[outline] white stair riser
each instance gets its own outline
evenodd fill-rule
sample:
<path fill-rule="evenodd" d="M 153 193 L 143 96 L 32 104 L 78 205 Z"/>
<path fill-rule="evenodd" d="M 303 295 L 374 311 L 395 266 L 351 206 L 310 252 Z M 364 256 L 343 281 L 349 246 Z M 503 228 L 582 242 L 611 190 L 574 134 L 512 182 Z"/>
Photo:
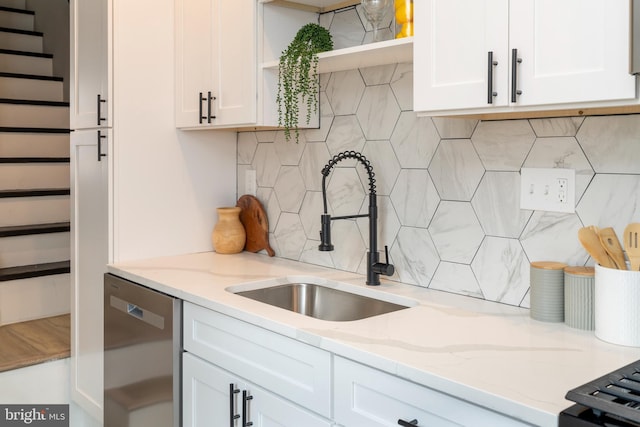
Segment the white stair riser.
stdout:
<path fill-rule="evenodd" d="M 32 56 L 8 54 L 0 53 L 0 72 L 41 75 L 46 76 L 53 76 L 52 66 L 53 63 L 52 58 L 45 58 Z"/>
<path fill-rule="evenodd" d="M 0 227 L 9 226 L 15 226 L 29 224 L 37 224 L 61 222 L 65 222 L 70 220 L 70 200 L 69 196 L 48 196 L 40 197 L 4 198 L 0 199 Z"/>
<path fill-rule="evenodd" d="M 46 106 L 22 104 L 0 104 L 0 127 L 20 127 L 43 128 L 69 128 L 69 107 L 50 106 Z"/>
<path fill-rule="evenodd" d="M 4 133 L 0 132 L 0 157 L 69 157 L 69 151 L 70 138 L 68 134 L 23 133 Z"/>
<path fill-rule="evenodd" d="M 0 27 L 32 31 L 34 30 L 34 15 L 22 13 L 12 12 L 0 10 Z"/>
<path fill-rule="evenodd" d="M 63 83 L 59 81 L 6 77 L 0 77 L 0 98 L 30 100 L 59 101 L 63 101 Z"/>
<path fill-rule="evenodd" d="M 0 283 L 0 325 L 13 323 L 69 313 L 70 309 L 70 274 L 65 274 L 55 275 L 1 282 Z"/>
<path fill-rule="evenodd" d="M 18 9 L 26 9 L 26 0 L 0 0 L 0 6 L 8 7 Z"/>
<path fill-rule="evenodd" d="M 56 233 L 33 235 L 6 237 L 0 238 L 0 268 L 62 261 L 70 259 L 70 236 L 68 232 L 63 233 Z"/>
<path fill-rule="evenodd" d="M 0 190 L 25 189 L 50 188 L 70 188 L 69 163 L 22 163 L 18 164 L 10 163 L 2 163 L 0 166 Z"/>
<path fill-rule="evenodd" d="M 0 48 L 28 52 L 43 53 L 43 38 L 39 36 L 0 31 Z"/>

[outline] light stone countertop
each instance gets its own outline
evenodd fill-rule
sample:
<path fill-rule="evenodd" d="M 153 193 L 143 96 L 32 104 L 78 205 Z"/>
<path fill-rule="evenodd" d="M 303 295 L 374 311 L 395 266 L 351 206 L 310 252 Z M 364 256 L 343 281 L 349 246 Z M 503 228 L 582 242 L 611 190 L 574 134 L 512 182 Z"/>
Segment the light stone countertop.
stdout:
<path fill-rule="evenodd" d="M 593 332 L 577 330 L 560 323 L 545 323 L 529 319 L 529 310 L 383 280 L 380 287 L 367 287 L 362 275 L 256 254 L 223 255 L 207 252 L 202 253 L 119 263 L 108 267 L 109 272 L 160 291 L 326 350 L 423 385 L 538 426 L 556 427 L 558 413 L 573 403 L 563 399 L 567 391 L 634 361 L 640 359 L 640 349 L 608 344 L 596 338 Z M 244 290 L 297 279 L 326 280 L 328 285 L 372 296 L 384 294 L 384 299 L 394 302 L 410 302 L 416 305 L 408 309 L 357 321 L 333 322 L 319 320 L 274 307 L 227 292 L 228 287 Z"/>

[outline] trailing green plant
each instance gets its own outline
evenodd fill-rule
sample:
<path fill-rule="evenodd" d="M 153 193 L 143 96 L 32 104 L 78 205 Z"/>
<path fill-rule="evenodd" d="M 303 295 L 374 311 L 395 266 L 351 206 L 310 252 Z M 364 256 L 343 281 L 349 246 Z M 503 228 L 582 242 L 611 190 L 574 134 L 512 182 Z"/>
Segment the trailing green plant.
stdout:
<path fill-rule="evenodd" d="M 312 112 L 316 113 L 318 109 L 319 80 L 317 75 L 318 61 L 318 53 L 334 49 L 331 35 L 327 29 L 315 23 L 309 23 L 300 28 L 293 40 L 280 56 L 277 100 L 278 106 L 278 124 L 283 127 L 286 140 L 291 140 L 291 129 L 295 129 L 296 144 L 299 139 L 298 121 L 299 117 L 299 100 L 307 104 L 306 124 L 309 124 Z"/>

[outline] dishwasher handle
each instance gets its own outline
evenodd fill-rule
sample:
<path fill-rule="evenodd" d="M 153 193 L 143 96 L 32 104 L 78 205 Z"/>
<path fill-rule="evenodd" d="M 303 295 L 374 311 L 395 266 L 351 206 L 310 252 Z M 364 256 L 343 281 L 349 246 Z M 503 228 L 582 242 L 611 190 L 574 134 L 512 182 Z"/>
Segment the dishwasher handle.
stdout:
<path fill-rule="evenodd" d="M 162 316 L 149 310 L 127 301 L 121 299 L 113 295 L 110 295 L 110 306 L 124 313 L 140 320 L 150 325 L 159 329 L 164 330 L 165 326 L 165 318 Z"/>

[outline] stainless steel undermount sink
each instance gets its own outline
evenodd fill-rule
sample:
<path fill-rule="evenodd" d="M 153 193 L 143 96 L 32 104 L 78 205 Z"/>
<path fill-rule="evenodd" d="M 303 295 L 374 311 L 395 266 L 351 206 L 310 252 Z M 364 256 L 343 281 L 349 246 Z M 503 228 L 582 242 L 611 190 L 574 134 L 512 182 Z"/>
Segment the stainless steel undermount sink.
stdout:
<path fill-rule="evenodd" d="M 234 292 L 238 295 L 271 305 L 318 319 L 332 321 L 353 321 L 409 308 L 411 305 L 402 305 L 387 301 L 312 283 L 296 283 L 279 284 L 250 290 Z"/>

